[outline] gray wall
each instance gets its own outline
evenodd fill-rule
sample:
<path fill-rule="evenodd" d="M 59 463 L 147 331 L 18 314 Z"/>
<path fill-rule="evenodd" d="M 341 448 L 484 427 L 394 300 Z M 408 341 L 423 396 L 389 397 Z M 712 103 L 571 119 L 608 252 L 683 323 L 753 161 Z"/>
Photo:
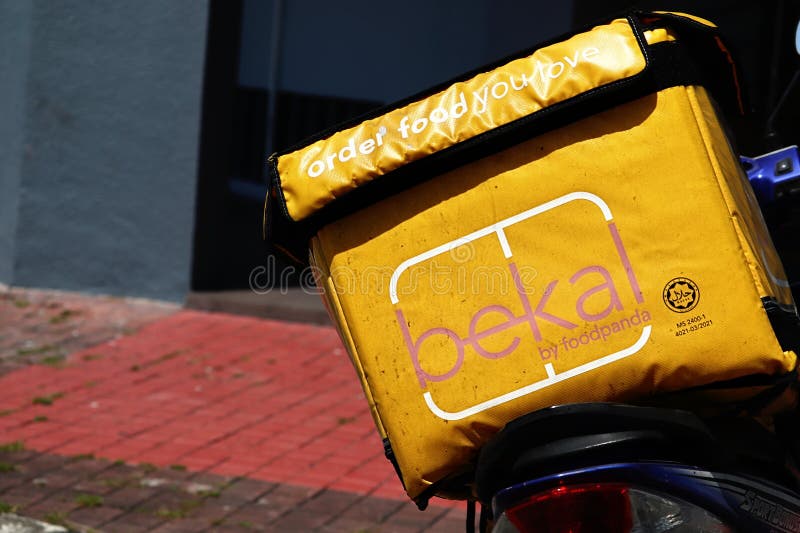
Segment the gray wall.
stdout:
<path fill-rule="evenodd" d="M 0 283 L 178 300 L 184 298 L 189 285 L 207 10 L 207 2 L 194 0 L 95 3 L 76 0 L 60 2 L 0 0 L 0 161 Z"/>
<path fill-rule="evenodd" d="M 0 2 L 0 118 L 0 190 L 0 282 L 10 282 L 13 276 L 22 158 L 24 139 L 24 124 L 25 92 L 30 44 L 30 31 L 31 5 L 27 2 L 16 2 L 10 0 Z"/>

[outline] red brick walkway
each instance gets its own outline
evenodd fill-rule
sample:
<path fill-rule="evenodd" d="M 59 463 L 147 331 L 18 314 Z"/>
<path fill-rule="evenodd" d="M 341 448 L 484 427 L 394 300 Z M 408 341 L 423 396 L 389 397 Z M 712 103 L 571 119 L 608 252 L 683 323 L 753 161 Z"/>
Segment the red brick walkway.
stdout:
<path fill-rule="evenodd" d="M 463 527 L 463 505 L 439 500 L 426 513 L 417 512 L 385 457 L 351 364 L 332 328 L 188 311 L 152 302 L 16 289 L 0 291 L 0 513 L 9 509 L 50 521 L 86 526 L 104 531 L 380 531 L 384 532 L 457 531 Z"/>
<path fill-rule="evenodd" d="M 355 375 L 334 331 L 330 328 L 205 313 L 183 311 L 145 327 L 139 333 L 72 354 L 59 366 L 32 365 L 1 377 L 0 432 L 6 440 L 21 440 L 31 449 L 62 455 L 91 454 L 97 457 L 160 466 L 183 465 L 189 469 L 270 481 L 328 488 L 387 498 L 406 499 L 395 473 L 385 458 Z"/>

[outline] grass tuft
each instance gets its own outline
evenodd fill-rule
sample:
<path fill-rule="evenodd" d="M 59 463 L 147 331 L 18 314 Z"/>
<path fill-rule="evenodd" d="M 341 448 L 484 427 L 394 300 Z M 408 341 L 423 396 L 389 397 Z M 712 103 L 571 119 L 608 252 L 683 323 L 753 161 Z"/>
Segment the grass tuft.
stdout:
<path fill-rule="evenodd" d="M 0 452 L 19 452 L 25 450 L 25 446 L 23 441 L 14 441 L 9 443 L 0 444 Z"/>
<path fill-rule="evenodd" d="M 39 363 L 47 366 L 60 367 L 64 366 L 65 362 L 65 358 L 60 355 L 52 355 L 46 357 L 42 359 Z"/>
<path fill-rule="evenodd" d="M 51 524 L 66 527 L 67 523 L 66 514 L 61 512 L 52 512 L 47 514 L 43 517 L 45 521 Z"/>
<path fill-rule="evenodd" d="M 90 508 L 99 507 L 103 505 L 104 501 L 102 496 L 91 494 L 80 494 L 75 497 L 75 503 L 83 508 Z"/>
<path fill-rule="evenodd" d="M 80 311 L 73 310 L 69 309 L 64 309 L 54 316 L 49 319 L 50 324 L 56 325 L 61 324 L 76 316 L 80 314 Z"/>
<path fill-rule="evenodd" d="M 171 520 L 182 519 L 187 517 L 191 511 L 202 505 L 202 499 L 192 499 L 190 500 L 184 500 L 179 502 L 178 506 L 172 508 L 164 506 L 160 507 L 155 513 L 158 517 Z"/>
<path fill-rule="evenodd" d="M 6 502 L 2 501 L 0 501 L 0 514 L 5 513 L 13 513 L 17 511 L 18 507 L 17 505 L 10 504 Z"/>
<path fill-rule="evenodd" d="M 21 348 L 16 351 L 17 355 L 20 356 L 37 355 L 42 354 L 54 350 L 55 348 L 54 346 L 47 344 L 42 346 L 25 348 Z"/>
<path fill-rule="evenodd" d="M 49 406 L 53 404 L 57 400 L 63 397 L 65 393 L 57 392 L 49 395 L 39 396 L 32 399 L 32 404 L 37 405 L 42 405 Z"/>
<path fill-rule="evenodd" d="M 125 487 L 131 484 L 132 482 L 129 478 L 117 477 L 104 478 L 102 482 L 106 487 L 117 489 Z"/>

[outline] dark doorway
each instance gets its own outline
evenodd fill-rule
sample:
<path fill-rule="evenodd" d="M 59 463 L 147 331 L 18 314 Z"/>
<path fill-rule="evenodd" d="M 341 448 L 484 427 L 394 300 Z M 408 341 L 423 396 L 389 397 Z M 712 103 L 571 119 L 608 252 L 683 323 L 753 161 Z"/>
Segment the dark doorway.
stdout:
<path fill-rule="evenodd" d="M 265 264 L 269 253 L 262 239 L 261 224 L 267 184 L 266 159 L 270 153 L 291 146 L 307 136 L 380 105 L 375 102 L 274 90 L 242 82 L 241 72 L 245 61 L 258 61 L 259 65 L 270 69 L 269 60 L 281 57 L 270 49 L 269 33 L 281 27 L 280 12 L 274 10 L 276 2 L 248 2 L 244 0 L 211 0 L 207 39 L 193 257 L 192 291 L 209 291 L 247 289 L 253 269 Z"/>

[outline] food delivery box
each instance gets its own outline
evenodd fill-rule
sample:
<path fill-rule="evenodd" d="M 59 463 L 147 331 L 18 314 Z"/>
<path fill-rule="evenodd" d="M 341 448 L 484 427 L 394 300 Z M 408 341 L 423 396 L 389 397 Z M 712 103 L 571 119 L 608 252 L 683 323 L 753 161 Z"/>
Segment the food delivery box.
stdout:
<path fill-rule="evenodd" d="M 720 390 L 729 402 L 791 386 L 796 364 L 797 316 L 781 265 L 717 110 L 742 111 L 735 67 L 711 23 L 684 14 L 636 13 L 527 51 L 328 132 L 270 158 L 273 178 L 264 215 L 269 238 L 288 253 L 307 256 L 330 312 L 360 378 L 376 424 L 409 496 L 422 505 L 433 494 L 447 494 L 449 482 L 466 469 L 483 443 L 512 419 L 545 406 L 575 402 L 635 401 L 684 390 Z"/>

